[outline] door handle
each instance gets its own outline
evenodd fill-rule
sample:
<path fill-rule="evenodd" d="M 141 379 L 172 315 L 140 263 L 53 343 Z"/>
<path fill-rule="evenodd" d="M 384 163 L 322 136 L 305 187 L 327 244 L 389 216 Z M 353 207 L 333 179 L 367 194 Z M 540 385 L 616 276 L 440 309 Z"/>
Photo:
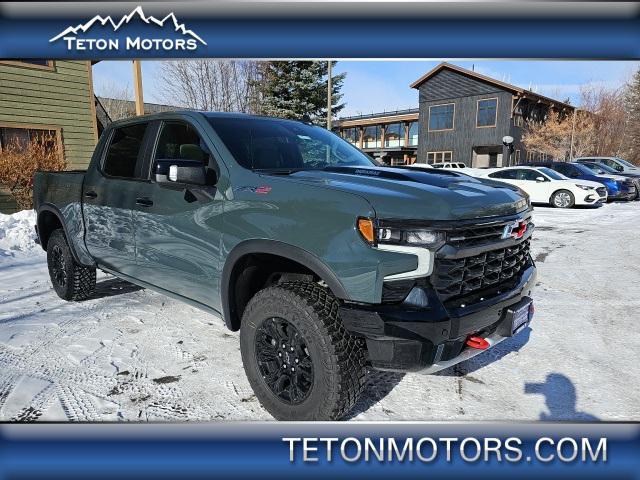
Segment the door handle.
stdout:
<path fill-rule="evenodd" d="M 89 191 L 85 192 L 85 197 L 91 199 L 95 199 L 99 196 L 98 195 L 95 191 Z"/>
<path fill-rule="evenodd" d="M 151 199 L 144 197 L 142 198 L 137 198 L 136 200 L 136 204 L 140 206 L 148 207 L 153 206 L 153 202 Z"/>

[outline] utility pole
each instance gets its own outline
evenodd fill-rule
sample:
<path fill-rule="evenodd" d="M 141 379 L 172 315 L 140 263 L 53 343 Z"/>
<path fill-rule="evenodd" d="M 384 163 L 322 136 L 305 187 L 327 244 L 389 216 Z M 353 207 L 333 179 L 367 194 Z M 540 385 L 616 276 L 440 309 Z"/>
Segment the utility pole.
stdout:
<path fill-rule="evenodd" d="M 141 64 L 140 60 L 133 60 L 134 87 L 135 99 L 136 115 L 144 115 L 144 105 L 143 94 L 142 79 Z"/>
<path fill-rule="evenodd" d="M 332 63 L 330 59 L 328 62 L 328 79 L 327 84 L 328 82 L 327 105 L 327 130 L 331 130 L 332 126 Z"/>
<path fill-rule="evenodd" d="M 568 160 L 573 161 L 574 141 L 575 132 L 576 120 L 577 108 L 575 108 L 573 113 L 572 126 L 571 134 L 570 147 L 570 159 Z"/>

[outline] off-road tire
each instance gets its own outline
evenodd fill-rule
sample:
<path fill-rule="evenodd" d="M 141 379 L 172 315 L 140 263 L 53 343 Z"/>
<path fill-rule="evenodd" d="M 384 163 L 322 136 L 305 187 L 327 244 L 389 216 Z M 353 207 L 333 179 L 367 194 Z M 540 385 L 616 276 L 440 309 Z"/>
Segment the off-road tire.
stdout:
<path fill-rule="evenodd" d="M 240 335 L 241 351 L 245 372 L 257 398 L 265 409 L 277 420 L 336 420 L 341 418 L 354 406 L 364 387 L 366 370 L 366 350 L 363 343 L 344 329 L 339 316 L 339 302 L 331 293 L 317 284 L 308 282 L 284 282 L 263 289 L 250 300 L 243 314 Z M 269 386 L 260 371 L 256 351 L 257 336 L 263 323 L 274 318 L 282 318 L 292 325 L 304 339 L 313 367 L 313 382 L 305 399 L 297 404 L 288 403 L 277 396 Z"/>
<path fill-rule="evenodd" d="M 76 262 L 67 241 L 62 229 L 57 229 L 51 233 L 47 245 L 47 261 L 50 278 L 54 289 L 58 296 L 63 299 L 69 301 L 78 301 L 86 299 L 94 293 L 96 284 L 96 272 L 95 268 L 83 266 Z M 56 263 L 58 266 L 62 265 L 61 272 L 58 272 L 58 279 L 56 276 Z M 62 264 L 55 258 L 59 256 L 62 260 Z M 64 281 L 59 280 L 61 275 Z"/>
<path fill-rule="evenodd" d="M 571 192 L 567 190 L 558 190 L 552 194 L 550 201 L 551 205 L 552 206 L 556 208 L 572 208 L 575 204 L 575 198 L 572 192 Z M 557 205 L 556 202 L 556 197 L 562 194 L 567 194 L 569 198 L 569 203 L 563 206 Z"/>

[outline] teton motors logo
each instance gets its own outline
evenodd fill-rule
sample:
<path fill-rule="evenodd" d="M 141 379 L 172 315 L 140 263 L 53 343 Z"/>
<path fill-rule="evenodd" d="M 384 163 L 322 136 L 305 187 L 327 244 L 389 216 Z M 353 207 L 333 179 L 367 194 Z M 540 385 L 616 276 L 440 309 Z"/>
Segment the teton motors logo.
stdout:
<path fill-rule="evenodd" d="M 199 44 L 207 45 L 205 41 L 193 31 L 186 28 L 183 23 L 179 23 L 174 13 L 170 13 L 161 19 L 145 15 L 140 5 L 116 22 L 109 16 L 104 17 L 97 15 L 85 23 L 74 26 L 70 26 L 49 40 L 52 42 L 64 41 L 68 50 L 92 51 L 133 50 L 162 50 L 166 51 L 185 50 L 192 51 L 197 49 Z M 158 34 L 160 28 L 162 35 Z"/>

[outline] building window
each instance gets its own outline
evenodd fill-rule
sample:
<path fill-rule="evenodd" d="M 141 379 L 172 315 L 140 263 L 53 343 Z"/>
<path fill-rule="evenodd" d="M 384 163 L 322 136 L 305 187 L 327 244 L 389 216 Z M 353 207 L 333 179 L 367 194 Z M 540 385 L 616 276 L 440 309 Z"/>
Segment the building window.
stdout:
<path fill-rule="evenodd" d="M 30 68 L 49 70 L 54 70 L 55 66 L 53 60 L 39 59 L 19 59 L 17 60 L 1 60 L 0 63 L 5 64 L 23 67 Z"/>
<path fill-rule="evenodd" d="M 418 144 L 418 122 L 412 122 L 410 123 L 409 124 L 409 136 L 409 146 L 417 146 Z"/>
<path fill-rule="evenodd" d="M 7 148 L 11 148 L 21 152 L 26 151 L 29 145 L 36 142 L 42 144 L 47 152 L 56 152 L 63 158 L 63 150 L 61 144 L 60 129 L 49 127 L 32 128 L 28 126 L 4 126 L 0 125 L 0 151 Z"/>
<path fill-rule="evenodd" d="M 514 164 L 520 164 L 521 155 L 521 151 L 518 149 L 516 149 L 514 153 Z"/>
<path fill-rule="evenodd" d="M 452 162 L 452 151 L 440 151 L 438 152 L 427 152 L 427 163 L 429 164 L 445 162 Z"/>
<path fill-rule="evenodd" d="M 404 146 L 404 123 L 394 123 L 386 126 L 385 133 L 385 147 L 400 147 Z"/>
<path fill-rule="evenodd" d="M 477 109 L 476 126 L 480 128 L 487 127 L 495 127 L 497 118 L 497 108 L 498 98 L 492 98 L 490 99 L 486 99 L 478 100 L 477 105 Z"/>
<path fill-rule="evenodd" d="M 449 104 L 429 106 L 429 131 L 454 130 L 454 122 L 455 106 L 454 102 Z"/>
<path fill-rule="evenodd" d="M 342 138 L 352 144 L 357 145 L 359 141 L 359 133 L 357 128 L 353 127 L 351 128 L 347 128 L 342 130 L 341 135 L 342 133 Z"/>
<path fill-rule="evenodd" d="M 376 125 L 377 126 L 369 126 L 365 127 L 364 131 L 363 142 L 363 148 L 381 148 L 381 127 Z"/>

